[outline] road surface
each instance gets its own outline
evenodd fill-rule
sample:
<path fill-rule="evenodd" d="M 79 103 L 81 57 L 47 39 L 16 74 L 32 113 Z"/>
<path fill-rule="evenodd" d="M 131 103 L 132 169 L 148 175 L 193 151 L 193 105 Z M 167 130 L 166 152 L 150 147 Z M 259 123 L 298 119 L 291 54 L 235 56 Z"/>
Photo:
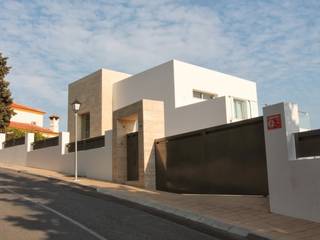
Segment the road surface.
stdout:
<path fill-rule="evenodd" d="M 65 183 L 59 181 L 7 170 L 0 169 L 0 240 L 33 240 L 37 239 L 100 240 L 120 240 L 124 239 L 141 240 L 147 239 L 162 240 L 168 239 L 177 240 L 222 240 L 222 238 L 213 237 L 212 234 L 190 227 L 190 223 L 186 224 L 161 216 L 145 210 L 133 205 L 127 204 L 120 200 L 97 193 L 90 188 L 79 186 L 71 186 Z"/>

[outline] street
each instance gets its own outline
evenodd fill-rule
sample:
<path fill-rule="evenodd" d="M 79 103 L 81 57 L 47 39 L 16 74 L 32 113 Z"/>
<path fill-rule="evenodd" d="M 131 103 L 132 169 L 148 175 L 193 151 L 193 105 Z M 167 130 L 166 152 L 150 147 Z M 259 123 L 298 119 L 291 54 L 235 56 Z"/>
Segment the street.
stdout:
<path fill-rule="evenodd" d="M 186 240 L 190 239 L 205 240 L 221 240 L 221 238 L 217 238 L 170 220 L 132 206 L 124 204 L 119 200 L 103 195 L 96 193 L 91 195 L 89 190 L 80 186 L 69 186 L 61 182 L 36 176 L 0 169 L 0 240 L 6 240 L 13 239 L 17 240 L 21 239 L 25 240 L 44 239 L 83 239 L 88 240 L 93 239 L 108 240 L 135 239 L 139 240 L 146 239 L 171 239 L 176 240 L 181 239 Z"/>

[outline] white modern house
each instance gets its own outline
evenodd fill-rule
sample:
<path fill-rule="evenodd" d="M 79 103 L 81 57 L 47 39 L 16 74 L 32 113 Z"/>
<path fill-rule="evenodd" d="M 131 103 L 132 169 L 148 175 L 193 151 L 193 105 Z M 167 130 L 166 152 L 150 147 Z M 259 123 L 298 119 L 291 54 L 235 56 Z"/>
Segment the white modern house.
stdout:
<path fill-rule="evenodd" d="M 221 134 L 221 124 L 226 129 L 249 122 L 260 121 L 260 135 L 262 139 L 261 149 L 254 149 L 245 139 L 246 135 L 257 136 L 256 131 L 251 129 L 251 134 L 246 130 L 240 140 L 247 144 L 249 151 L 241 153 L 244 157 L 256 150 L 262 153 L 267 173 L 270 208 L 273 212 L 320 222 L 320 204 L 319 156 L 320 130 L 301 132 L 300 117 L 297 104 L 286 103 L 264 106 L 263 117 L 236 123 L 238 121 L 258 117 L 257 89 L 254 82 L 175 60 L 173 60 L 134 75 L 105 69 L 101 69 L 70 84 L 68 91 L 68 132 L 60 132 L 59 137 L 49 139 L 39 143 L 35 142 L 33 133 L 27 133 L 25 139 L 17 144 L 11 145 L 6 144 L 6 134 L 0 134 L 0 162 L 52 170 L 72 175 L 77 168 L 80 176 L 105 180 L 152 189 L 156 186 L 156 141 L 165 137 L 185 133 L 171 138 L 197 136 L 190 132 L 201 129 L 207 129 L 213 135 L 216 130 Z M 195 145 L 189 144 L 178 149 L 186 155 L 176 160 L 185 163 L 185 156 L 193 155 L 194 159 L 193 163 L 198 163 L 198 152 L 189 155 Z M 75 115 L 79 116 L 77 122 L 79 146 L 79 155 L 75 154 Z M 71 104 L 77 100 L 82 104 L 78 113 L 73 112 Z M 52 116 L 51 129 L 57 131 L 58 116 Z M 247 163 L 238 161 L 230 167 L 240 169 Z M 163 147 L 161 158 L 166 158 L 168 148 Z M 219 156 L 220 160 L 228 162 L 228 155 Z M 228 132 L 225 136 L 227 140 L 235 137 Z M 34 121 L 42 124 L 42 119 L 39 115 Z M 75 156 L 78 156 L 78 168 L 75 167 Z M 230 144 L 231 152 L 238 144 Z M 198 146 L 204 143 L 196 139 Z M 218 145 L 211 141 L 213 148 Z M 168 165 L 164 164 L 160 167 L 167 168 Z M 44 114 L 38 111 L 38 115 Z M 30 108 L 23 111 L 28 112 Z"/>
<path fill-rule="evenodd" d="M 82 104 L 82 109 L 80 113 L 79 128 L 82 138 L 94 137 L 101 134 L 107 130 L 111 130 L 111 122 L 112 112 L 143 99 L 164 101 L 165 128 L 165 135 L 168 136 L 186 132 L 251 118 L 258 116 L 258 109 L 256 83 L 243 79 L 197 66 L 176 60 L 172 60 L 137 74 L 131 76 L 124 73 L 115 72 L 110 70 L 102 69 L 79 80 L 69 85 L 69 110 L 68 131 L 72 132 L 74 120 L 70 104 L 77 98 Z M 97 116 L 99 116 L 98 121 L 102 123 L 97 123 Z M 84 88 L 88 90 L 83 91 Z"/>

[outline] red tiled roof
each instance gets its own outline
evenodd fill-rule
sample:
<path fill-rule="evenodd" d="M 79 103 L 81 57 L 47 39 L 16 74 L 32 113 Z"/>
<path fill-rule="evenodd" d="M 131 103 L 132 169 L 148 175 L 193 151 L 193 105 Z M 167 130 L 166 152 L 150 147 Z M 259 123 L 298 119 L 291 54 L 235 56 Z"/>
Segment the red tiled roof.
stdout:
<path fill-rule="evenodd" d="M 15 122 L 11 121 L 9 125 L 9 127 L 21 129 L 26 130 L 35 131 L 33 132 L 49 133 L 53 134 L 58 132 L 53 132 L 53 131 L 47 128 L 44 128 L 33 124 L 29 124 L 25 123 Z"/>
<path fill-rule="evenodd" d="M 24 105 L 16 103 L 14 103 L 10 106 L 14 109 L 20 110 L 24 110 L 26 111 L 42 114 L 44 114 L 47 113 L 41 110 L 37 109 Z"/>

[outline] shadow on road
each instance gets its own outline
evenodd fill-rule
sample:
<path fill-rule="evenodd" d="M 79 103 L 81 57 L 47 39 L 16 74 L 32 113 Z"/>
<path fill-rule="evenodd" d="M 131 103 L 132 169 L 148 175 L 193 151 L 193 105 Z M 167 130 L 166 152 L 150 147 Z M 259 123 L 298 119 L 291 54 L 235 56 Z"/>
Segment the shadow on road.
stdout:
<path fill-rule="evenodd" d="M 63 191 L 67 191 L 66 186 L 60 182 L 53 180 L 44 179 L 40 177 L 29 177 L 10 174 L 0 171 L 0 211 L 7 214 L 2 216 L 2 220 L 18 228 L 17 232 L 28 232 L 28 235 L 33 236 L 33 231 L 35 236 L 45 236 L 45 239 L 91 239 L 87 234 L 81 234 L 81 228 L 80 230 L 75 226 L 70 226 L 72 224 L 37 204 L 30 201 L 27 198 L 35 200 L 46 206 L 54 208 L 58 204 L 62 204 L 61 201 L 63 197 L 59 194 Z M 1 206 L 8 206 L 5 210 L 1 209 Z M 18 196 L 9 191 L 11 190 L 18 194 Z M 18 237 L 19 239 L 23 239 L 23 235 Z M 79 236 L 83 235 L 83 238 L 79 237 Z"/>
<path fill-rule="evenodd" d="M 108 239 L 113 239 L 122 240 L 127 239 L 138 240 L 143 239 L 164 240 L 195 240 L 216 240 L 220 239 L 229 240 L 242 239 L 244 238 L 234 236 L 220 230 L 211 228 L 185 219 L 174 215 L 169 214 L 137 204 L 100 194 L 88 187 L 77 185 L 75 184 L 71 186 L 58 180 L 35 176 L 31 176 L 26 174 L 0 170 L 0 212 L 4 213 L 0 219 L 0 224 L 11 225 L 15 226 L 17 231 L 28 233 L 32 238 L 28 236 L 26 238 L 19 236 L 19 239 L 39 239 L 54 240 L 67 239 L 88 240 L 97 238 L 93 235 L 57 215 L 38 205 L 28 200 L 31 199 L 62 214 L 71 218 L 84 225 L 102 236 L 108 236 Z M 3 212 L 3 206 L 9 206 Z M 33 237 L 38 235 L 40 231 L 41 237 Z M 9 192 L 13 190 L 16 194 Z"/>

